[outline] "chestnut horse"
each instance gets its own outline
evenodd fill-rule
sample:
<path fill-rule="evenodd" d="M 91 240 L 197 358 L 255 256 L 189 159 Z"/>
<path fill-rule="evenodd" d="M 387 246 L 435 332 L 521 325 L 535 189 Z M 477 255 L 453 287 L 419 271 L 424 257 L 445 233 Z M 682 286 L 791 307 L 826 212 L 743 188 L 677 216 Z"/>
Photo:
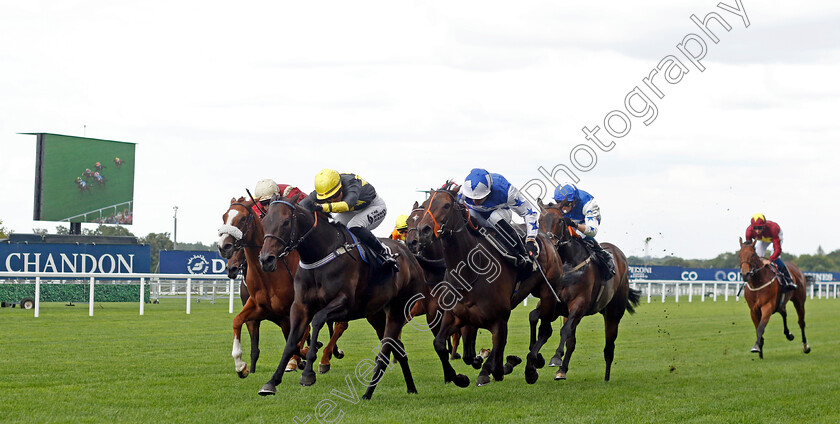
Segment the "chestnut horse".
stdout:
<path fill-rule="evenodd" d="M 539 224 L 543 230 L 550 233 L 550 237 L 567 268 L 563 285 L 558 293 L 562 302 L 554 312 L 567 318 L 562 328 L 560 344 L 550 362 L 550 366 L 560 366 L 554 380 L 565 380 L 571 357 L 576 345 L 576 328 L 584 316 L 601 313 L 604 319 L 605 335 L 604 359 L 606 364 L 604 380 L 609 382 L 619 324 L 625 312 L 634 313 L 640 298 L 640 291 L 630 288 L 629 284 L 627 260 L 622 251 L 611 243 L 601 243 L 602 247 L 614 258 L 616 266 L 616 274 L 609 280 L 603 282 L 599 268 L 593 263 L 589 252 L 583 242 L 571 228 L 575 225 L 570 219 L 566 218 L 558 205 L 554 204 L 544 205 L 540 199 L 538 203 L 542 211 Z M 535 338 L 536 326 L 536 309 L 531 316 L 531 338 Z M 541 325 L 538 340 L 547 340 L 551 333 L 550 327 L 544 331 Z"/>
<path fill-rule="evenodd" d="M 805 276 L 795 264 L 788 262 L 784 262 L 793 278 L 797 288 L 788 292 L 784 292 L 777 281 L 780 277 L 776 274 L 775 268 L 770 261 L 760 259 L 755 250 L 755 241 L 746 243 L 739 238 L 740 245 L 739 258 L 742 277 L 745 283 L 744 297 L 749 307 L 752 320 L 756 329 L 757 340 L 750 352 L 759 354 L 759 358 L 763 359 L 764 332 L 771 315 L 777 312 L 782 316 L 785 336 L 790 341 L 794 340 L 794 335 L 789 331 L 787 323 L 786 303 L 792 300 L 798 316 L 798 323 L 801 330 L 802 338 L 803 352 L 807 354 L 810 350 L 805 334 L 805 312 L 804 305 L 806 298 Z"/>
<path fill-rule="evenodd" d="M 490 384 L 490 373 L 496 381 L 502 381 L 506 370 L 515 365 L 513 357 L 508 357 L 508 364 L 503 363 L 511 310 L 531 294 L 541 299 L 548 311 L 555 307 L 555 299 L 552 286 L 559 286 L 562 281 L 562 263 L 545 235 L 541 232 L 537 238 L 542 247 L 538 260 L 542 270 L 521 275 L 521 270 L 510 264 L 485 236 L 486 230 L 475 227 L 470 219 L 467 207 L 457 201 L 458 186 L 448 181 L 441 189 L 433 190 L 421 219 L 417 224 L 419 234 L 420 248 L 424 248 L 439 239 L 442 244 L 448 274 L 455 278 L 456 283 L 441 282 L 451 288 L 449 293 L 443 293 L 439 297 L 443 302 L 447 297 L 454 301 L 450 308 L 446 308 L 441 323 L 441 328 L 434 339 L 434 347 L 443 366 L 445 383 L 452 381 L 461 388 L 469 385 L 469 377 L 457 374 L 447 359 L 446 339 L 457 326 L 469 326 L 488 329 L 492 334 L 493 348 L 476 381 L 477 386 Z M 532 345 L 527 360 L 525 374 L 527 382 L 534 383 L 538 378 L 536 358 L 539 350 L 536 345 Z"/>
<path fill-rule="evenodd" d="M 221 255 L 229 260 L 227 267 L 229 278 L 236 268 L 248 269 L 245 280 L 247 291 L 240 294 L 244 303 L 242 311 L 233 320 L 234 338 L 232 355 L 234 359 L 236 372 L 242 378 L 248 377 L 249 371 L 248 366 L 241 358 L 241 328 L 243 323 L 247 323 L 251 340 L 251 372 L 254 372 L 259 355 L 259 323 L 263 320 L 269 320 L 280 326 L 284 334 L 288 339 L 289 325 L 289 311 L 294 298 L 293 275 L 297 268 L 297 262 L 293 261 L 284 273 L 266 273 L 261 270 L 258 260 L 259 251 L 264 234 L 262 223 L 258 215 L 252 210 L 253 202 L 241 197 L 237 199 L 231 199 L 230 207 L 223 216 L 224 225 L 219 230 L 220 238 L 218 246 Z M 338 358 L 344 356 L 336 347 L 336 341 L 347 327 L 345 323 L 338 323 L 321 360 L 319 370 L 325 372 L 329 370 L 329 361 L 334 349 Z M 296 370 L 299 358 L 295 356 L 288 364 L 286 370 L 291 371 Z M 246 265 L 236 265 L 237 260 L 243 257 Z M 298 338 L 300 350 L 306 338 Z"/>
<path fill-rule="evenodd" d="M 277 268 L 277 264 L 296 250 L 299 254 L 300 267 L 294 277 L 295 297 L 291 312 L 291 328 L 280 364 L 274 374 L 258 393 L 262 395 L 274 395 L 283 377 L 283 364 L 288 361 L 296 350 L 295 340 L 299 339 L 311 321 L 311 337 L 314 342 L 323 326 L 328 321 L 347 321 L 366 317 L 376 331 L 382 345 L 364 399 L 370 399 L 382 375 L 392 352 L 402 370 L 408 393 L 417 393 L 409 367 L 407 355 L 399 336 L 408 319 L 410 304 L 424 289 L 425 284 L 423 271 L 415 258 L 402 243 L 388 239 L 381 239 L 396 255 L 400 271 L 374 270 L 362 256 L 355 238 L 343 225 L 330 223 L 329 216 L 319 210 L 311 211 L 298 205 L 298 198 L 274 197 L 263 222 L 266 235 L 259 259 L 263 270 L 272 271 Z M 306 365 L 300 380 L 301 385 L 308 386 L 316 383 L 316 377 L 311 368 L 318 348 L 311 343 Z"/>

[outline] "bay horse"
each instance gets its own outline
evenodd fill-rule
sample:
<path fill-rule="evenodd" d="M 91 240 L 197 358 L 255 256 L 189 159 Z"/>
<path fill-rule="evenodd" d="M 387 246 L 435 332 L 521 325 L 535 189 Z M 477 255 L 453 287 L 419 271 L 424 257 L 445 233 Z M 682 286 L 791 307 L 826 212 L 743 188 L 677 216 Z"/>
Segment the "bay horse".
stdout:
<path fill-rule="evenodd" d="M 566 217 L 559 206 L 553 203 L 546 205 L 539 199 L 538 204 L 542 212 L 540 219 L 540 227 L 549 233 L 554 245 L 566 266 L 566 276 L 558 294 L 562 302 L 554 313 L 566 317 L 561 333 L 560 343 L 549 365 L 559 367 L 554 380 L 565 380 L 567 374 L 571 356 L 576 347 L 576 328 L 584 316 L 601 313 L 604 319 L 605 335 L 604 359 L 606 364 L 604 380 L 609 382 L 619 324 L 625 312 L 634 313 L 640 299 L 640 291 L 630 288 L 627 260 L 623 252 L 613 244 L 601 243 L 602 247 L 613 256 L 616 267 L 616 274 L 608 280 L 602 280 L 600 270 L 592 261 L 589 251 L 573 229 L 576 224 Z M 536 318 L 533 311 L 530 317 L 531 325 L 531 338 L 535 337 Z M 541 326 L 539 339 L 550 337 L 550 328 L 545 335 Z"/>
<path fill-rule="evenodd" d="M 234 338 L 232 355 L 234 359 L 236 372 L 242 378 L 248 377 L 249 371 L 247 365 L 241 358 L 241 328 L 243 323 L 247 324 L 251 340 L 251 372 L 255 371 L 260 352 L 259 347 L 259 323 L 264 320 L 272 321 L 279 326 L 288 339 L 289 333 L 289 311 L 294 298 L 293 275 L 297 268 L 297 262 L 291 263 L 285 273 L 264 273 L 259 265 L 258 257 L 264 235 L 261 219 L 252 209 L 253 202 L 242 197 L 238 199 L 232 198 L 229 208 L 223 215 L 223 225 L 219 231 L 220 238 L 218 244 L 220 254 L 228 260 L 227 268 L 228 276 L 235 278 L 237 269 L 247 269 L 244 280 L 246 291 L 239 293 L 243 303 L 243 310 L 233 320 Z M 346 324 L 338 323 L 335 332 L 331 332 L 331 337 L 318 368 L 323 374 L 329 370 L 331 357 L 335 350 L 337 359 L 343 357 L 336 345 L 336 341 L 347 328 Z M 286 371 L 293 371 L 297 369 L 300 358 L 296 356 L 287 363 Z M 303 349 L 305 338 L 300 338 L 299 349 Z"/>
<path fill-rule="evenodd" d="M 756 329 L 756 343 L 751 349 L 751 353 L 759 353 L 759 359 L 763 359 L 764 332 L 771 315 L 778 312 L 782 316 L 783 322 L 784 334 L 789 341 L 794 340 L 794 336 L 789 330 L 787 322 L 786 303 L 792 301 L 796 310 L 802 337 L 803 352 L 807 354 L 810 350 L 805 334 L 805 312 L 804 305 L 806 298 L 806 278 L 797 265 L 789 262 L 785 263 L 797 287 L 793 290 L 785 292 L 780 286 L 774 265 L 769 261 L 760 259 L 755 250 L 755 241 L 745 243 L 740 237 L 739 242 L 741 246 L 739 253 L 740 268 L 745 287 L 744 298 L 749 307 L 752 320 Z"/>
<path fill-rule="evenodd" d="M 275 373 L 259 391 L 260 395 L 274 395 L 283 377 L 282 366 L 296 351 L 295 341 L 302 336 L 307 326 L 311 323 L 311 340 L 315 342 L 324 324 L 329 321 L 347 321 L 366 318 L 376 330 L 381 346 L 364 399 L 370 399 L 382 375 L 392 352 L 402 371 L 408 393 L 416 393 L 416 388 L 410 371 L 407 354 L 399 337 L 403 327 L 407 322 L 410 302 L 425 289 L 424 274 L 417 261 L 404 244 L 388 239 L 380 239 L 396 256 L 400 271 L 375 270 L 366 262 L 375 260 L 372 254 L 362 257 L 360 246 L 345 226 L 330 222 L 329 216 L 320 210 L 312 211 L 298 205 L 298 197 L 290 198 L 274 195 L 264 220 L 265 239 L 259 258 L 263 270 L 271 271 L 277 268 L 278 261 L 283 261 L 295 251 L 299 253 L 300 267 L 294 277 L 295 297 L 290 316 L 291 330 L 280 363 Z M 309 386 L 317 381 L 311 366 L 318 348 L 312 343 L 307 358 L 307 362 L 300 379 L 300 385 Z"/>
<path fill-rule="evenodd" d="M 485 236 L 486 230 L 478 227 L 471 221 L 468 208 L 457 200 L 458 186 L 448 180 L 443 188 L 432 191 L 418 225 L 420 247 L 424 248 L 437 240 L 441 241 L 448 275 L 453 276 L 457 283 L 444 282 L 450 289 L 450 293 L 443 293 L 438 296 L 445 312 L 441 321 L 441 327 L 434 340 L 434 346 L 443 367 L 445 383 L 452 381 L 461 388 L 469 385 L 469 377 L 457 374 L 447 359 L 446 339 L 457 326 L 468 326 L 487 329 L 491 332 L 493 347 L 476 380 L 477 387 L 491 383 L 490 374 L 497 381 L 502 381 L 504 374 L 516 365 L 515 357 L 507 357 L 508 363 L 503 363 L 508 331 L 508 322 L 511 311 L 530 294 L 540 298 L 546 310 L 552 310 L 556 304 L 552 286 L 559 286 L 563 276 L 562 263 L 544 233 L 538 234 L 538 241 L 542 246 L 538 260 L 541 271 L 520 274 L 520 269 L 510 264 Z M 538 379 L 537 358 L 540 346 L 531 344 L 525 369 L 526 382 L 533 384 Z M 544 316 L 546 323 L 550 317 Z"/>
<path fill-rule="evenodd" d="M 427 302 L 419 302 L 415 304 L 415 308 L 411 311 L 412 317 L 425 313 L 429 316 L 435 317 L 431 324 L 435 324 L 432 328 L 434 335 L 439 328 L 438 317 L 442 317 L 437 300 L 431 293 L 436 291 L 439 283 L 444 281 L 446 268 L 443 253 L 443 247 L 438 238 L 420 250 L 419 237 L 416 224 L 420 221 L 425 210 L 426 204 L 421 205 L 415 201 L 411 212 L 406 220 L 407 226 L 406 230 L 405 243 L 409 249 L 417 258 L 424 271 L 429 292 L 423 296 Z M 455 360 L 462 358 L 457 352 L 460 339 L 464 338 L 464 362 L 479 370 L 485 358 L 476 355 L 475 342 L 477 334 L 475 328 L 465 326 L 453 333 L 451 339 L 447 338 L 447 347 L 450 352 L 450 359 Z"/>

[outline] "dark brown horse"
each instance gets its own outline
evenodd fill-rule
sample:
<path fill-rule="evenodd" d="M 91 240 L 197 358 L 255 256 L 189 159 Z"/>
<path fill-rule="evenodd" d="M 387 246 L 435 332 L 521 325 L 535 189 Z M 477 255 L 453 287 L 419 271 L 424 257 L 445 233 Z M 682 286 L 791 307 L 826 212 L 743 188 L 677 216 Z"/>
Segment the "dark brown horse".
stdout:
<path fill-rule="evenodd" d="M 397 256 L 399 271 L 374 270 L 361 255 L 354 237 L 343 225 L 330 223 L 329 216 L 320 211 L 310 211 L 297 204 L 297 198 L 274 198 L 271 203 L 264 221 L 266 236 L 259 258 L 264 270 L 271 271 L 294 250 L 300 253 L 300 268 L 294 277 L 295 297 L 291 314 L 291 330 L 280 364 L 272 377 L 259 391 L 259 395 L 273 395 L 283 376 L 283 364 L 290 359 L 296 349 L 294 341 L 301 337 L 311 321 L 311 337 L 314 342 L 324 324 L 329 321 L 348 321 L 365 317 L 376 330 L 382 343 L 364 399 L 370 399 L 382 375 L 392 352 L 401 367 L 408 393 L 417 393 L 409 367 L 408 359 L 399 335 L 408 319 L 410 304 L 417 294 L 422 294 L 425 284 L 423 271 L 415 258 L 402 243 L 391 240 L 382 240 Z M 310 345 L 306 366 L 299 382 L 306 387 L 317 381 L 311 363 L 315 357 L 318 346 Z"/>
<path fill-rule="evenodd" d="M 756 328 L 757 341 L 751 349 L 752 353 L 759 353 L 759 357 L 763 359 L 764 332 L 771 315 L 778 312 L 782 316 L 785 336 L 790 341 L 794 340 L 794 335 L 789 331 L 787 323 L 786 302 L 792 301 L 797 312 L 799 326 L 801 330 L 803 348 L 803 352 L 807 354 L 810 350 L 805 334 L 805 312 L 804 305 L 806 298 L 806 281 L 804 275 L 796 265 L 789 262 L 784 262 L 798 288 L 787 292 L 783 291 L 778 281 L 779 277 L 774 270 L 772 262 L 760 259 L 755 250 L 755 241 L 746 243 L 739 238 L 740 245 L 739 258 L 742 277 L 745 283 L 744 297 L 749 307 L 752 320 Z"/>
<path fill-rule="evenodd" d="M 592 262 L 590 253 L 582 241 L 571 228 L 575 224 L 565 217 L 560 207 L 554 204 L 544 205 L 540 199 L 538 203 L 542 211 L 540 225 L 543 230 L 549 233 L 565 265 L 566 274 L 563 285 L 558 293 L 562 302 L 553 313 L 566 317 L 561 333 L 561 340 L 555 354 L 551 359 L 550 366 L 560 366 L 554 380 L 565 380 L 571 356 L 576 347 L 576 328 L 584 316 L 601 313 L 604 319 L 605 335 L 604 359 L 606 364 L 605 381 L 609 381 L 619 324 L 626 311 L 634 314 L 634 307 L 639 304 L 640 292 L 629 287 L 627 260 L 622 251 L 610 243 L 601 243 L 602 247 L 611 254 L 616 264 L 616 275 L 606 281 L 602 281 L 600 269 Z M 531 337 L 534 337 L 536 322 L 533 312 L 531 318 Z M 541 326 L 539 340 L 546 339 L 551 333 L 544 334 Z"/>
<path fill-rule="evenodd" d="M 545 235 L 540 233 L 538 239 L 542 247 L 538 260 L 542 268 L 541 272 L 523 273 L 505 259 L 483 234 L 487 234 L 486 230 L 476 228 L 469 217 L 469 212 L 465 206 L 457 201 L 458 186 L 447 182 L 442 189 L 434 190 L 427 201 L 423 216 L 417 225 L 421 249 L 439 239 L 443 246 L 448 278 L 452 277 L 455 281 L 442 283 L 451 287 L 449 291 L 437 295 L 444 313 L 441 323 L 441 328 L 434 339 L 434 347 L 443 366 L 445 382 L 454 381 L 460 388 L 469 385 L 469 378 L 461 374 L 457 374 L 447 359 L 446 339 L 457 326 L 469 326 L 488 329 L 492 334 L 493 348 L 476 381 L 478 386 L 490 384 L 490 373 L 497 382 L 503 380 L 503 375 L 515 365 L 510 356 L 506 365 L 503 361 L 508 331 L 508 322 L 511 310 L 530 294 L 540 298 L 550 309 L 556 305 L 551 285 L 559 286 L 562 280 L 562 264 Z M 527 382 L 532 383 L 537 380 L 536 361 L 539 347 L 533 344 L 528 355 L 525 373 Z"/>
<path fill-rule="evenodd" d="M 433 323 L 438 324 L 443 311 L 439 311 L 438 299 L 431 295 L 445 278 L 446 267 L 443 255 L 443 247 L 438 238 L 421 250 L 417 225 L 425 211 L 426 204 L 421 205 L 415 202 L 411 212 L 408 216 L 405 243 L 418 260 L 425 273 L 426 280 L 429 293 L 424 295 L 425 302 L 417 302 L 411 312 L 413 317 L 424 313 L 433 317 Z M 477 333 L 475 329 L 465 325 L 459 331 L 455 330 L 451 337 L 451 347 L 447 338 L 450 359 L 456 360 L 462 358 L 457 352 L 460 339 L 464 337 L 464 362 L 479 370 L 485 358 L 476 355 L 475 344 Z M 439 329 L 439 325 L 435 325 L 431 328 L 435 333 Z"/>
<path fill-rule="evenodd" d="M 238 375 L 244 379 L 249 373 L 248 365 L 241 360 L 241 328 L 243 323 L 247 323 L 251 341 L 251 373 L 255 370 L 259 354 L 259 325 L 262 320 L 269 320 L 280 326 L 287 338 L 289 330 L 289 311 L 294 298 L 293 275 L 297 269 L 297 261 L 293 261 L 282 273 L 264 273 L 259 265 L 258 257 L 264 235 L 262 224 L 259 217 L 252 209 L 253 202 L 241 198 L 232 200 L 229 209 L 223 216 L 223 226 L 219 229 L 220 237 L 218 245 L 221 256 L 228 258 L 228 277 L 237 276 L 232 270 L 243 268 L 247 269 L 245 280 L 246 291 L 240 294 L 243 301 L 243 309 L 234 319 L 233 324 L 234 332 L 233 355 Z M 335 342 L 347 327 L 345 323 L 338 323 L 319 365 L 319 370 L 326 373 L 331 365 L 329 361 L 335 349 L 337 358 L 344 356 L 336 347 Z M 299 358 L 295 357 L 287 363 L 286 371 L 297 370 Z M 300 338 L 299 349 L 301 349 L 306 338 Z M 245 258 L 245 265 L 235 264 Z"/>

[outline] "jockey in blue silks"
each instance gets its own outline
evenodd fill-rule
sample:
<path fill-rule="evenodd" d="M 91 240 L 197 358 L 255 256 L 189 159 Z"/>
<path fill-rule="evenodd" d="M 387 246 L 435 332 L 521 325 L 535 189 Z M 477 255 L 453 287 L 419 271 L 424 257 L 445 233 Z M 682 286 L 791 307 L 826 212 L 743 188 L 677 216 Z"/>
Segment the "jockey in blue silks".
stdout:
<path fill-rule="evenodd" d="M 522 196 L 518 189 L 507 181 L 502 175 L 489 172 L 483 169 L 477 168 L 471 170 L 459 192 L 459 201 L 467 206 L 472 218 L 481 226 L 495 228 L 520 255 L 520 264 L 532 264 L 539 254 L 539 246 L 536 241 L 539 228 L 539 216 L 538 209 Z M 512 226 L 512 210 L 525 219 L 526 229 L 526 236 L 524 244 Z"/>
<path fill-rule="evenodd" d="M 575 229 L 578 234 L 594 252 L 596 257 L 602 264 L 603 280 L 607 280 L 615 274 L 615 268 L 612 258 L 600 245 L 594 238 L 598 231 L 601 219 L 600 209 L 593 196 L 585 191 L 578 188 L 574 185 L 559 186 L 555 189 L 554 198 L 567 218 L 571 219 L 576 225 Z"/>

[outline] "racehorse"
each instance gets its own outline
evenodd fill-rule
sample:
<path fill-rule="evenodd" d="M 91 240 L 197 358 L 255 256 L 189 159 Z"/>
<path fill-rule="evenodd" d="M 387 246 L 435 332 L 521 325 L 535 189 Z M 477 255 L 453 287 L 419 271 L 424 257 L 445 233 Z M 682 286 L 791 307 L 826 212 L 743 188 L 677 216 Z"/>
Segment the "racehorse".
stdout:
<path fill-rule="evenodd" d="M 90 184 L 79 178 L 77 178 L 74 182 L 79 190 L 82 192 L 86 191 L 90 191 L 91 188 Z"/>
<path fill-rule="evenodd" d="M 415 201 L 411 212 L 406 220 L 407 226 L 406 230 L 405 243 L 408 248 L 417 258 L 425 273 L 427 285 L 431 292 L 435 291 L 439 282 L 444 281 L 446 268 L 443 256 L 443 248 L 438 239 L 420 251 L 417 225 L 425 210 L 425 205 L 421 206 Z M 475 329 L 468 327 L 462 327 L 460 332 L 456 331 L 452 334 L 451 339 L 447 339 L 447 347 L 450 352 L 450 359 L 456 360 L 462 358 L 457 352 L 458 345 L 463 333 L 465 342 L 463 359 L 467 365 L 471 365 L 476 369 L 480 369 L 484 358 L 475 354 L 475 340 L 476 334 Z M 433 296 L 428 296 L 425 303 L 418 302 L 411 311 L 412 317 L 425 313 L 430 316 L 438 316 L 437 307 L 438 309 L 437 299 Z M 436 332 L 438 328 L 436 324 L 432 329 Z"/>
<path fill-rule="evenodd" d="M 278 260 L 283 260 L 295 250 L 300 254 L 300 268 L 294 278 L 295 298 L 291 314 L 291 331 L 277 371 L 258 393 L 262 395 L 273 395 L 283 378 L 282 365 L 295 351 L 294 341 L 302 335 L 307 325 L 312 324 L 311 337 L 314 342 L 325 322 L 337 320 L 346 321 L 367 317 L 381 341 L 381 348 L 364 399 L 370 399 L 386 367 L 391 352 L 402 369 L 408 393 L 416 393 L 416 388 L 409 368 L 408 357 L 399 338 L 401 330 L 409 318 L 410 302 L 423 292 L 425 284 L 423 271 L 415 258 L 402 243 L 391 240 L 382 241 L 396 256 L 400 271 L 375 270 L 366 261 L 373 261 L 373 254 L 366 255 L 368 259 L 363 258 L 353 235 L 343 225 L 330 223 L 329 216 L 319 210 L 312 212 L 298 205 L 298 197 L 286 198 L 274 195 L 264 222 L 266 235 L 260 258 L 263 270 L 270 271 L 276 269 Z M 312 368 L 312 361 L 316 354 L 317 346 L 310 345 L 306 367 L 301 375 L 300 384 L 308 387 L 317 381 Z"/>
<path fill-rule="evenodd" d="M 518 358 L 508 356 L 508 364 L 503 364 L 504 350 L 507 342 L 508 324 L 511 310 L 530 294 L 541 299 L 547 310 L 552 310 L 555 305 L 553 286 L 559 286 L 562 281 L 562 263 L 544 234 L 539 234 L 538 239 L 542 247 L 538 260 L 540 272 L 524 272 L 510 264 L 484 235 L 486 230 L 476 228 L 470 219 L 467 207 L 457 201 L 458 186 L 449 181 L 441 189 L 433 190 L 418 225 L 420 247 L 424 248 L 439 239 L 442 244 L 447 271 L 457 282 L 457 286 L 447 283 L 452 288 L 448 296 L 455 300 L 450 308 L 445 308 L 440 330 L 435 337 L 434 346 L 443 367 L 445 382 L 454 381 L 457 386 L 462 387 L 469 385 L 469 377 L 457 374 L 448 361 L 445 340 L 455 327 L 462 325 L 488 329 L 492 334 L 493 348 L 476 381 L 477 386 L 489 385 L 491 373 L 496 381 L 502 381 L 505 373 L 518 363 Z M 525 372 L 527 382 L 534 383 L 537 379 L 537 357 L 540 347 L 532 343 L 528 356 Z M 445 293 L 438 296 L 442 301 L 447 298 Z"/>
<path fill-rule="evenodd" d="M 219 230 L 220 238 L 218 246 L 221 255 L 229 259 L 228 267 L 228 276 L 237 276 L 231 269 L 243 267 L 242 263 L 235 265 L 245 257 L 245 266 L 250 270 L 246 274 L 247 298 L 241 293 L 244 302 L 242 311 L 234 318 L 233 324 L 234 332 L 233 355 L 238 375 L 244 379 L 249 373 L 247 365 L 241 358 L 241 327 L 243 323 L 254 322 L 248 326 L 251 337 L 251 373 L 255 370 L 257 360 L 259 356 L 259 323 L 263 320 L 269 320 L 280 326 L 287 338 L 289 337 L 289 311 L 294 298 L 293 275 L 297 268 L 297 262 L 293 261 L 285 273 L 264 273 L 258 265 L 258 255 L 264 233 L 260 217 L 252 210 L 253 202 L 241 198 L 232 200 L 229 209 L 223 216 L 224 225 Z M 325 372 L 329 370 L 329 360 L 334 350 L 338 353 L 335 343 L 346 328 L 346 324 L 337 328 L 324 352 L 320 368 Z M 296 370 L 299 358 L 295 357 L 288 364 L 286 370 L 291 371 Z M 298 350 L 302 348 L 305 338 L 299 338 Z M 339 358 L 344 357 L 342 353 L 335 356 Z M 296 258 L 297 254 L 290 256 Z"/>
<path fill-rule="evenodd" d="M 760 259 L 755 250 L 755 241 L 745 243 L 743 239 L 739 239 L 740 246 L 739 257 L 742 278 L 745 283 L 744 297 L 749 307 L 752 320 L 756 329 L 757 338 L 755 343 L 750 352 L 759 354 L 759 358 L 763 359 L 764 332 L 771 315 L 777 312 L 782 316 L 785 336 L 790 341 L 794 340 L 794 335 L 789 331 L 787 323 L 786 303 L 792 300 L 798 316 L 798 323 L 801 330 L 802 338 L 803 352 L 807 354 L 810 350 L 805 334 L 805 312 L 804 305 L 806 298 L 806 281 L 804 275 L 796 265 L 789 262 L 784 262 L 798 288 L 784 293 L 777 280 L 782 277 L 777 275 L 775 266 L 772 262 Z"/>
<path fill-rule="evenodd" d="M 600 313 L 604 316 L 605 334 L 604 358 L 606 363 L 605 380 L 609 382 L 619 324 L 626 311 L 632 314 L 639 303 L 640 291 L 630 288 L 629 284 L 627 260 L 622 251 L 617 247 L 609 243 L 601 243 L 602 247 L 611 254 L 616 264 L 616 274 L 609 280 L 603 282 L 599 268 L 593 263 L 588 249 L 573 230 L 575 223 L 565 217 L 559 206 L 553 203 L 545 206 L 540 199 L 537 203 L 541 209 L 540 227 L 548 233 L 567 268 L 563 285 L 558 294 L 562 302 L 554 312 L 567 318 L 561 330 L 561 340 L 555 354 L 551 359 L 550 366 L 560 366 L 554 380 L 565 380 L 571 356 L 576 347 L 576 328 L 584 316 Z M 533 311 L 530 317 L 531 325 L 531 338 L 535 338 L 536 326 L 536 317 Z M 539 340 L 547 339 L 551 332 L 544 334 L 541 326 Z"/>

